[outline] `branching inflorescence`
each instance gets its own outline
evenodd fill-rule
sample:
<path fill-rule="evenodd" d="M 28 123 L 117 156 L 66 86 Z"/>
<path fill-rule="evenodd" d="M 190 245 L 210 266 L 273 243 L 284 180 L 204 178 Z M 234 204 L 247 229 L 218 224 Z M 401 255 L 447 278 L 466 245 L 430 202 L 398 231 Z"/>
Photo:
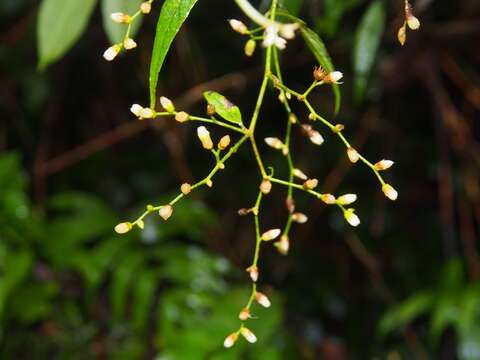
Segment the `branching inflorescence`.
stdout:
<path fill-rule="evenodd" d="M 248 320 L 253 319 L 253 305 L 256 303 L 264 307 L 271 306 L 268 297 L 257 289 L 260 271 L 258 264 L 262 244 L 272 242 L 281 254 L 287 255 L 290 246 L 289 235 L 293 223 L 305 223 L 308 217 L 295 209 L 294 190 L 301 191 L 327 204 L 336 206 L 343 214 L 347 222 L 353 226 L 359 226 L 360 220 L 350 205 L 357 200 L 356 194 L 346 194 L 337 197 L 331 194 L 317 192 L 318 179 L 307 176 L 302 170 L 295 167 L 291 152 L 291 133 L 294 126 L 299 127 L 314 145 L 320 145 L 325 141 L 319 131 L 315 129 L 315 125 L 320 124 L 326 127 L 335 134 L 345 146 L 348 159 L 353 163 L 361 162 L 370 168 L 380 183 L 382 191 L 391 200 L 397 200 L 397 191 L 383 179 L 381 172 L 392 166 L 393 162 L 389 160 L 383 160 L 373 163 L 360 154 L 343 135 L 344 125 L 330 122 L 319 114 L 308 97 L 312 92 L 323 85 L 339 84 L 343 74 L 338 71 L 326 71 L 321 66 L 314 68 L 313 81 L 303 92 L 291 89 L 283 81 L 278 52 L 286 47 L 287 41 L 294 38 L 297 30 L 304 26 L 298 22 L 282 23 L 277 20 L 277 0 L 273 0 L 266 16 L 257 11 L 247 0 L 234 0 L 240 8 L 258 27 L 251 30 L 242 22 L 237 20 L 229 20 L 230 27 L 237 32 L 248 37 L 244 50 L 246 55 L 251 57 L 259 40 L 266 51 L 264 72 L 254 111 L 247 126 L 243 122 L 240 109 L 221 95 L 212 91 L 204 93 L 208 104 L 206 117 L 192 115 L 184 111 L 178 111 L 170 99 L 160 96 L 161 110 L 134 104 L 130 110 L 139 120 L 154 119 L 165 117 L 174 119 L 180 123 L 202 123 L 197 129 L 197 135 L 203 148 L 212 153 L 216 164 L 203 179 L 193 184 L 185 183 L 181 185 L 179 194 L 168 203 L 156 206 L 148 204 L 145 211 L 135 221 L 119 223 L 114 230 L 120 234 L 126 233 L 134 227 L 144 228 L 144 217 L 156 212 L 165 222 L 172 216 L 176 204 L 194 190 L 203 186 L 212 187 L 214 177 L 225 168 L 226 164 L 242 145 L 250 144 L 259 172 L 260 180 L 257 197 L 252 207 L 239 209 L 239 215 L 252 215 L 255 231 L 255 245 L 252 262 L 246 269 L 252 281 L 251 294 L 238 316 L 240 320 L 239 328 L 228 336 L 223 343 L 225 347 L 232 347 L 240 335 L 253 344 L 257 337 L 245 325 Z M 258 147 L 256 130 L 267 88 L 270 82 L 278 92 L 278 98 L 285 109 L 286 126 L 284 138 L 266 137 L 265 141 L 268 146 L 281 152 L 285 157 L 289 172 L 288 179 L 275 178 L 273 169 L 265 166 Z M 260 217 L 262 202 L 275 184 L 286 188 L 286 207 L 288 215 L 285 226 L 265 231 L 261 230 Z M 104 53 L 105 59 L 112 61 L 123 48 L 129 50 L 137 45 L 130 37 L 131 23 L 141 14 L 149 14 L 153 0 L 142 3 L 138 12 L 132 16 L 121 13 L 112 13 L 112 20 L 129 25 L 123 42 L 112 46 Z M 309 113 L 307 122 L 301 122 L 291 109 L 290 101 L 297 101 L 304 105 Z M 206 126 L 215 125 L 223 128 L 231 133 L 224 136 L 215 145 Z"/>

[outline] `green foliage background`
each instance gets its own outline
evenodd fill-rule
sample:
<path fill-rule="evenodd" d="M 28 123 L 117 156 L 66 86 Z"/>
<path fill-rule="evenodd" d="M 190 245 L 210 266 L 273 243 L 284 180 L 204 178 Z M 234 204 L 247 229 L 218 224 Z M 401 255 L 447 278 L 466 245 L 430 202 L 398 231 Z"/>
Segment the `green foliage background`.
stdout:
<path fill-rule="evenodd" d="M 292 14 L 299 15 L 324 40 L 335 67 L 344 72 L 341 111 L 335 116 L 333 94 L 326 89 L 318 93 L 315 104 L 328 117 L 345 124 L 349 135 L 370 159 L 385 157 L 397 161 L 388 179 L 401 193 L 397 203 L 387 203 L 370 174 L 359 166 L 351 169 L 340 144 L 328 133 L 323 148 L 311 148 L 299 132 L 294 134 L 296 157 L 303 169 L 321 179 L 321 191 L 359 193 L 358 210 L 363 225 L 352 232 L 340 216 L 301 196 L 296 206 L 310 216 L 309 224 L 293 228 L 291 254 L 285 258 L 270 248 L 262 260 L 262 286 L 272 299 L 273 307 L 259 312 L 252 328 L 260 340 L 250 347 L 240 340 L 233 349 L 223 350 L 222 339 L 238 325 L 237 314 L 249 293 L 245 269 L 252 254 L 254 235 L 250 219 L 237 217 L 236 209 L 252 204 L 258 181 L 247 149 L 236 155 L 216 181 L 213 190 L 199 192 L 175 208 L 175 216 L 166 223 L 151 217 L 144 230 L 119 237 L 111 230 L 117 222 L 140 212 L 147 203 L 163 203 L 182 182 L 202 178 L 211 166 L 209 157 L 199 150 L 194 128 L 165 121 L 137 124 L 127 111 L 132 102 L 148 103 L 148 71 L 158 7 L 144 20 L 136 38 L 139 48 L 111 64 L 103 61 L 101 53 L 119 33 L 105 18 L 116 6 L 133 6 L 134 1 L 62 1 L 4 0 L 0 1 L 0 305 L 0 359 L 367 359 L 399 358 L 480 359 L 480 296 L 478 246 L 480 215 L 478 128 L 479 111 L 478 34 L 479 2 L 466 0 L 425 2 L 416 10 L 423 25 L 419 32 L 408 32 L 405 48 L 396 42 L 396 31 L 402 22 L 402 1 L 332 0 L 285 0 L 283 4 Z M 243 58 L 243 39 L 229 30 L 225 19 L 242 17 L 232 1 L 200 0 L 176 39 L 159 78 L 158 93 L 174 99 L 178 108 L 194 113 L 204 112 L 203 90 L 215 90 L 227 95 L 247 114 L 253 107 L 261 70 L 256 67 L 262 59 L 259 49 L 253 59 Z M 283 54 L 286 82 L 299 89 L 310 83 L 312 68 L 317 65 L 298 35 Z M 282 134 L 283 114 L 271 91 L 257 130 L 271 137 Z M 274 189 L 268 200 L 265 226 L 275 226 L 285 218 L 283 189 Z M 267 161 L 281 174 L 284 159 L 263 147 Z M 194 87 L 209 81 L 209 89 Z M 297 116 L 308 116 L 298 107 Z M 47 9 L 58 9 L 57 17 Z M 269 2 L 253 2 L 261 7 Z"/>

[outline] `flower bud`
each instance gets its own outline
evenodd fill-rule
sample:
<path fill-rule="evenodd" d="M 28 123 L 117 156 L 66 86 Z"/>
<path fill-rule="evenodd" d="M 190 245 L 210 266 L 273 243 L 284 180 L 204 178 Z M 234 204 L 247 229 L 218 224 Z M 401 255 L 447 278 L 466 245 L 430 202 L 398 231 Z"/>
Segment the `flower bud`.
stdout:
<path fill-rule="evenodd" d="M 246 269 L 246 272 L 248 272 L 252 281 L 255 282 L 257 282 L 259 275 L 259 271 L 257 266 L 252 265 Z"/>
<path fill-rule="evenodd" d="M 237 340 L 238 338 L 238 333 L 233 333 L 228 336 L 227 337 L 224 341 L 224 346 L 225 348 L 229 348 L 233 346 Z"/>
<path fill-rule="evenodd" d="M 411 15 L 407 17 L 407 23 L 408 27 L 412 30 L 416 30 L 419 29 L 420 25 L 420 21 L 415 16 Z"/>
<path fill-rule="evenodd" d="M 137 226 L 141 229 L 143 230 L 145 226 L 144 221 L 142 220 L 138 220 L 137 222 Z"/>
<path fill-rule="evenodd" d="M 105 60 L 110 61 L 114 60 L 120 51 L 121 50 L 121 46 L 119 44 L 115 44 L 110 47 L 104 52 L 103 56 Z"/>
<path fill-rule="evenodd" d="M 240 330 L 240 331 L 242 335 L 247 341 L 251 343 L 254 343 L 258 340 L 257 339 L 253 332 L 248 329 L 249 328 L 243 327 Z"/>
<path fill-rule="evenodd" d="M 135 116 L 140 117 L 140 114 L 143 109 L 143 107 L 138 104 L 133 104 L 130 109 L 130 110 Z"/>
<path fill-rule="evenodd" d="M 388 184 L 384 184 L 382 187 L 382 191 L 383 191 L 386 197 L 393 201 L 397 199 L 398 195 L 398 193 L 392 186 Z"/>
<path fill-rule="evenodd" d="M 140 9 L 143 14 L 149 14 L 151 10 L 151 5 L 147 0 L 140 5 Z"/>
<path fill-rule="evenodd" d="M 350 225 L 355 227 L 359 225 L 360 224 L 360 220 L 358 216 L 354 213 L 354 209 L 350 208 L 344 211 L 344 216 L 347 221 Z"/>
<path fill-rule="evenodd" d="M 318 131 L 312 130 L 309 134 L 310 141 L 313 143 L 317 145 L 321 145 L 324 141 L 324 139 L 320 133 Z"/>
<path fill-rule="evenodd" d="M 294 199 L 290 196 L 289 195 L 286 199 L 285 204 L 288 211 L 288 212 L 292 214 L 295 210 L 295 203 Z"/>
<path fill-rule="evenodd" d="M 406 23 L 404 23 L 399 29 L 397 35 L 397 37 L 399 41 L 402 46 L 405 44 L 406 40 Z"/>
<path fill-rule="evenodd" d="M 160 206 L 159 213 L 160 217 L 162 217 L 165 221 L 169 219 L 171 216 L 173 212 L 173 207 L 170 205 Z"/>
<path fill-rule="evenodd" d="M 208 150 L 211 150 L 213 147 L 213 143 L 211 139 L 209 131 L 203 126 L 201 126 L 197 128 L 197 135 L 201 142 L 203 147 Z"/>
<path fill-rule="evenodd" d="M 216 110 L 214 106 L 210 104 L 208 104 L 207 107 L 206 111 L 208 116 L 214 116 L 216 114 Z"/>
<path fill-rule="evenodd" d="M 280 35 L 285 39 L 293 39 L 295 36 L 295 31 L 299 28 L 299 24 L 297 23 L 291 23 L 289 24 L 285 24 L 280 27 Z"/>
<path fill-rule="evenodd" d="M 218 148 L 221 150 L 225 150 L 230 144 L 231 140 L 229 135 L 224 135 L 220 140 L 218 144 Z"/>
<path fill-rule="evenodd" d="M 386 160 L 384 159 L 374 164 L 374 168 L 379 171 L 385 170 L 390 168 L 394 163 L 394 162 L 390 160 Z"/>
<path fill-rule="evenodd" d="M 266 295 L 258 291 L 255 294 L 255 300 L 262 306 L 266 308 L 268 308 L 271 306 L 271 302 L 270 301 Z"/>
<path fill-rule="evenodd" d="M 350 147 L 348 147 L 347 150 L 347 154 L 349 159 L 352 163 L 356 163 L 359 159 L 359 154 L 354 148 Z"/>
<path fill-rule="evenodd" d="M 309 179 L 304 182 L 303 187 L 308 190 L 311 190 L 317 187 L 318 185 L 318 180 L 314 178 L 315 179 Z"/>
<path fill-rule="evenodd" d="M 238 20 L 234 19 L 230 19 L 229 22 L 229 23 L 231 27 L 234 31 L 243 35 L 247 33 L 248 33 L 248 29 L 246 25 L 242 22 Z"/>
<path fill-rule="evenodd" d="M 261 235 L 261 239 L 264 241 L 268 241 L 272 240 L 276 238 L 281 234 L 281 230 L 279 229 L 272 229 L 267 231 Z"/>
<path fill-rule="evenodd" d="M 175 111 L 175 107 L 173 103 L 169 98 L 163 96 L 161 97 L 160 98 L 160 103 L 163 108 L 168 112 L 171 113 Z"/>
<path fill-rule="evenodd" d="M 120 234 L 124 234 L 128 232 L 132 229 L 132 224 L 129 222 L 124 222 L 116 225 L 114 229 L 116 233 Z"/>
<path fill-rule="evenodd" d="M 336 201 L 335 196 L 334 196 L 331 194 L 322 194 L 320 197 L 321 200 L 325 203 L 329 205 L 334 204 L 335 204 Z"/>
<path fill-rule="evenodd" d="M 281 140 L 275 137 L 268 137 L 264 139 L 266 144 L 271 147 L 277 150 L 283 149 L 284 145 Z"/>
<path fill-rule="evenodd" d="M 333 130 L 331 130 L 335 133 L 338 133 L 344 130 L 345 128 L 346 127 L 342 124 L 336 124 Z"/>
<path fill-rule="evenodd" d="M 335 71 L 328 73 L 323 80 L 325 83 L 330 84 L 338 84 L 338 82 L 343 76 L 342 72 L 338 71 Z"/>
<path fill-rule="evenodd" d="M 268 179 L 264 179 L 261 183 L 259 189 L 260 187 L 260 191 L 264 194 L 269 194 L 272 188 L 272 184 Z"/>
<path fill-rule="evenodd" d="M 241 310 L 239 314 L 239 318 L 241 321 L 245 321 L 249 319 L 250 317 L 250 312 L 248 308 L 245 308 Z"/>
<path fill-rule="evenodd" d="M 206 182 L 206 184 L 210 189 L 213 185 L 213 183 L 211 179 L 208 179 Z M 222 165 L 224 164 L 219 164 Z"/>
<path fill-rule="evenodd" d="M 294 113 L 290 113 L 289 118 L 288 118 L 290 123 L 292 124 L 296 124 L 298 120 L 296 115 Z"/>
<path fill-rule="evenodd" d="M 131 38 L 125 38 L 123 42 L 123 45 L 126 50 L 130 50 L 135 48 L 137 47 L 137 43 Z"/>
<path fill-rule="evenodd" d="M 250 57 L 254 54 L 256 47 L 256 41 L 252 39 L 249 39 L 245 44 L 244 48 L 244 52 L 246 56 Z"/>
<path fill-rule="evenodd" d="M 295 168 L 293 171 L 293 175 L 298 178 L 302 180 L 306 180 L 308 179 L 307 175 L 300 170 L 301 169 Z"/>
<path fill-rule="evenodd" d="M 152 109 L 148 108 L 142 108 L 140 112 L 140 118 L 145 119 L 150 119 L 154 117 L 155 115 L 154 111 Z"/>
<path fill-rule="evenodd" d="M 322 66 L 318 66 L 320 67 L 315 67 L 313 72 L 313 76 L 316 81 L 321 81 L 325 78 L 326 74 Z"/>
<path fill-rule="evenodd" d="M 175 115 L 175 120 L 181 123 L 185 122 L 189 120 L 189 114 L 183 111 L 179 112 Z"/>
<path fill-rule="evenodd" d="M 346 194 L 341 196 L 337 199 L 337 203 L 341 205 L 348 205 L 354 203 L 357 199 L 357 195 L 355 194 Z"/>
<path fill-rule="evenodd" d="M 305 214 L 301 213 L 296 213 L 292 214 L 292 219 L 294 222 L 302 224 L 307 222 L 308 221 L 308 217 Z"/>
<path fill-rule="evenodd" d="M 181 191 L 184 195 L 188 195 L 191 191 L 192 190 L 192 186 L 188 183 L 183 183 L 181 186 Z"/>
<path fill-rule="evenodd" d="M 251 209 L 243 208 L 242 208 L 237 211 L 237 212 L 239 216 L 244 216 L 248 215 L 251 211 Z"/>
<path fill-rule="evenodd" d="M 279 241 L 275 242 L 274 245 L 282 255 L 287 255 L 289 250 L 290 245 L 289 243 L 289 239 L 287 235 L 282 235 Z"/>
<path fill-rule="evenodd" d="M 128 24 L 130 23 L 132 19 L 130 15 L 120 12 L 116 12 L 111 14 L 111 18 L 114 22 L 124 24 Z"/>

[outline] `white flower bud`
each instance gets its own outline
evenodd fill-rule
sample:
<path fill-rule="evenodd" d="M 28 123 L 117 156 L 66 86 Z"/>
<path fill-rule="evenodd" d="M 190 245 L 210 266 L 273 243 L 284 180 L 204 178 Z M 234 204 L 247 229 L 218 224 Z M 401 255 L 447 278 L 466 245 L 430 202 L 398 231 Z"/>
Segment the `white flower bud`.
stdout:
<path fill-rule="evenodd" d="M 296 213 L 292 214 L 292 219 L 294 222 L 302 224 L 307 222 L 308 221 L 308 217 L 305 214 L 301 213 Z"/>
<path fill-rule="evenodd" d="M 272 188 L 272 184 L 268 179 L 264 179 L 261 183 L 259 189 L 260 187 L 260 191 L 264 194 L 269 194 Z"/>
<path fill-rule="evenodd" d="M 348 148 L 347 149 L 347 154 L 349 159 L 352 163 L 356 163 L 359 159 L 359 154 L 354 148 L 350 147 Z"/>
<path fill-rule="evenodd" d="M 249 328 L 243 327 L 240 330 L 240 331 L 242 335 L 247 341 L 251 343 L 254 343 L 258 340 L 257 339 L 253 332 L 248 329 Z"/>
<path fill-rule="evenodd" d="M 270 301 L 266 295 L 258 291 L 255 294 L 255 300 L 262 306 L 266 308 L 268 308 L 271 306 L 271 302 Z"/>
<path fill-rule="evenodd" d="M 259 276 L 259 272 L 257 266 L 253 266 L 253 265 L 246 269 L 246 272 L 248 272 L 253 282 L 257 282 Z"/>
<path fill-rule="evenodd" d="M 184 195 L 188 195 L 191 191 L 192 190 L 192 186 L 188 183 L 185 183 L 181 185 L 181 191 Z"/>
<path fill-rule="evenodd" d="M 261 239 L 264 241 L 268 241 L 272 240 L 276 238 L 281 234 L 281 230 L 279 229 L 272 229 L 265 232 L 261 235 Z"/>
<path fill-rule="evenodd" d="M 143 107 L 138 104 L 133 104 L 130 109 L 130 110 L 135 116 L 140 117 L 141 112 L 143 109 Z"/>
<path fill-rule="evenodd" d="M 124 234 L 128 232 L 132 229 L 132 224 L 129 222 L 124 222 L 116 225 L 114 229 L 116 233 L 120 234 Z"/>
<path fill-rule="evenodd" d="M 347 221 L 350 225 L 355 227 L 359 225 L 360 224 L 360 220 L 358 216 L 354 213 L 354 209 L 351 208 L 344 211 L 344 216 Z"/>
<path fill-rule="evenodd" d="M 334 204 L 335 204 L 336 201 L 335 196 L 334 196 L 331 194 L 322 194 L 320 197 L 321 200 L 325 203 L 329 205 Z"/>
<path fill-rule="evenodd" d="M 211 150 L 213 147 L 213 143 L 211 139 L 209 131 L 203 126 L 201 126 L 197 128 L 197 135 L 201 142 L 203 147 L 208 150 Z"/>
<path fill-rule="evenodd" d="M 171 113 L 175 111 L 175 107 L 173 103 L 169 98 L 163 96 L 161 97 L 160 98 L 160 103 L 161 105 L 166 111 Z"/>
<path fill-rule="evenodd" d="M 185 122 L 189 120 L 189 114 L 183 111 L 179 112 L 175 115 L 175 120 L 181 123 Z"/>
<path fill-rule="evenodd" d="M 161 207 L 160 206 L 159 213 L 160 217 L 162 217 L 165 221 L 169 219 L 171 216 L 173 212 L 173 207 L 170 205 L 166 205 Z"/>
<path fill-rule="evenodd" d="M 355 194 L 346 194 L 341 196 L 337 199 L 337 203 L 341 205 L 348 205 L 354 203 L 357 199 L 357 195 Z"/>
<path fill-rule="evenodd" d="M 140 5 L 140 9 L 143 14 L 149 14 L 151 10 L 151 5 L 147 0 Z"/>
<path fill-rule="evenodd" d="M 293 175 L 298 178 L 302 180 L 306 180 L 308 179 L 307 175 L 300 170 L 301 169 L 295 168 L 293 171 Z"/>
<path fill-rule="evenodd" d="M 280 31 L 279 31 L 281 36 L 286 39 L 293 39 L 295 36 L 295 31 L 299 28 L 299 24 L 297 23 L 294 23 L 290 24 L 283 25 L 280 27 Z"/>
<path fill-rule="evenodd" d="M 407 17 L 407 23 L 408 27 L 412 30 L 416 30 L 419 29 L 420 25 L 420 21 L 415 16 L 411 15 Z"/>
<path fill-rule="evenodd" d="M 374 164 L 374 168 L 379 171 L 385 170 L 390 168 L 394 163 L 394 162 L 390 160 L 386 160 L 384 159 Z"/>
<path fill-rule="evenodd" d="M 227 337 L 224 341 L 224 346 L 225 348 L 229 348 L 233 346 L 237 340 L 238 338 L 238 333 L 233 333 L 228 336 Z"/>
<path fill-rule="evenodd" d="M 130 15 L 120 12 L 116 12 L 111 14 L 111 19 L 115 22 L 117 23 L 128 24 L 130 23 L 132 19 Z"/>
<path fill-rule="evenodd" d="M 250 312 L 248 308 L 245 308 L 241 310 L 239 314 L 239 318 L 241 321 L 245 321 L 249 319 L 250 317 Z"/>
<path fill-rule="evenodd" d="M 290 245 L 288 236 L 286 235 L 282 235 L 279 241 L 276 242 L 275 241 L 274 246 L 276 246 L 279 252 L 284 255 L 287 255 L 289 250 Z"/>
<path fill-rule="evenodd" d="M 303 187 L 308 190 L 311 190 L 317 187 L 318 185 L 318 180 L 314 178 L 315 179 L 309 179 L 304 182 Z"/>
<path fill-rule="evenodd" d="M 137 47 L 137 43 L 131 38 L 125 38 L 123 42 L 123 45 L 126 50 L 130 50 Z"/>
<path fill-rule="evenodd" d="M 309 132 L 309 137 L 311 142 L 317 145 L 321 145 L 324 141 L 324 139 L 320 133 L 318 131 L 312 130 L 313 131 Z"/>
<path fill-rule="evenodd" d="M 110 46 L 104 53 L 103 56 L 105 60 L 110 61 L 114 60 L 119 53 L 121 49 L 121 46 L 117 44 Z"/>
<path fill-rule="evenodd" d="M 388 184 L 384 184 L 382 187 L 382 191 L 383 191 L 386 197 L 393 201 L 397 199 L 398 197 L 398 193 L 392 186 Z"/>
<path fill-rule="evenodd" d="M 280 139 L 273 137 L 268 137 L 264 139 L 266 144 L 271 147 L 277 150 L 283 149 L 284 145 Z"/>
<path fill-rule="evenodd" d="M 334 71 L 329 73 L 323 78 L 324 83 L 333 84 L 337 84 L 339 80 L 343 78 L 343 76 L 342 72 L 338 71 Z"/>
<path fill-rule="evenodd" d="M 247 33 L 248 33 L 248 29 L 246 25 L 242 22 L 238 20 L 234 19 L 230 19 L 229 22 L 229 23 L 231 27 L 234 31 L 243 35 Z"/>

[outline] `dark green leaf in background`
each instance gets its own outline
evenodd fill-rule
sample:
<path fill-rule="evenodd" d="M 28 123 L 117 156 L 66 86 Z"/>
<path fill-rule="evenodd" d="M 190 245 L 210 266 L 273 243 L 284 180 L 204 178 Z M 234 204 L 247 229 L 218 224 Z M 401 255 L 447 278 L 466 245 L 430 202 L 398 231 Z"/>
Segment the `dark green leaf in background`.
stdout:
<path fill-rule="evenodd" d="M 385 11 L 383 2 L 378 0 L 371 3 L 362 18 L 356 32 L 353 55 L 354 83 L 354 91 L 355 101 L 360 102 L 363 98 L 368 82 L 368 78 L 375 60 L 383 31 L 385 26 Z"/>
<path fill-rule="evenodd" d="M 158 81 L 158 77 L 167 53 L 176 35 L 189 14 L 194 5 L 196 4 L 197 0 L 166 0 L 163 4 L 157 25 L 150 67 L 150 75 L 149 79 L 150 85 L 150 104 L 151 108 L 155 108 L 156 98 L 156 89 Z"/>
<path fill-rule="evenodd" d="M 97 0 L 43 0 L 40 6 L 37 28 L 38 53 L 39 57 L 39 67 L 44 68 L 59 59 L 71 48 L 84 32 L 97 2 Z"/>
<path fill-rule="evenodd" d="M 283 0 L 282 3 L 282 4 L 290 14 L 291 14 L 297 17 L 300 12 L 303 4 L 303 0 Z"/>
<path fill-rule="evenodd" d="M 112 44 L 121 42 L 125 35 L 128 26 L 124 24 L 118 24 L 111 20 L 111 14 L 115 12 L 121 12 L 132 15 L 139 10 L 142 0 L 102 0 L 101 6 L 102 8 L 103 25 L 109 39 Z M 134 37 L 138 30 L 142 22 L 142 18 L 138 16 L 132 24 L 131 28 L 130 37 Z"/>

